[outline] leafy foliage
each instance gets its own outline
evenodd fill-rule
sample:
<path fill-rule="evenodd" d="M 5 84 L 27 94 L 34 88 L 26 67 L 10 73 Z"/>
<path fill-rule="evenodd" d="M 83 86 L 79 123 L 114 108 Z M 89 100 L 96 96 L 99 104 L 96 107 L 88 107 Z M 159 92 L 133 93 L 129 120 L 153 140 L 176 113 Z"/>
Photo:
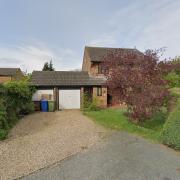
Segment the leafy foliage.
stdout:
<path fill-rule="evenodd" d="M 172 72 L 168 73 L 165 77 L 165 78 L 168 82 L 170 88 L 176 87 L 180 87 L 180 75 L 179 75 L 175 72 Z"/>
<path fill-rule="evenodd" d="M 33 111 L 33 107 L 34 107 L 32 103 L 32 94 L 34 93 L 35 89 L 29 85 L 28 81 L 10 81 L 12 82 L 8 82 L 0 86 L 0 129 L 6 131 L 15 124 L 18 119 L 19 119 L 20 115 L 29 113 Z"/>
<path fill-rule="evenodd" d="M 161 134 L 162 140 L 163 143 L 172 147 L 176 149 L 180 150 L 180 97 L 176 103 L 175 107 L 172 112 L 171 111 L 166 122 L 164 126 Z"/>
<path fill-rule="evenodd" d="M 13 112 L 18 115 L 19 114 L 29 113 L 32 111 L 32 107 L 31 107 L 28 105 L 32 103 L 32 95 L 34 92 L 34 88 L 30 87 L 26 81 L 13 81 L 11 82 L 5 83 L 4 86 L 7 96 L 6 98 L 7 106 L 7 111 L 9 112 Z"/>
<path fill-rule="evenodd" d="M 0 140 L 2 140 L 6 139 L 7 135 L 8 135 L 8 131 L 4 129 L 0 129 Z"/>
<path fill-rule="evenodd" d="M 115 103 L 124 102 L 128 105 L 128 114 L 131 120 L 136 122 L 140 121 L 142 122 L 151 117 L 154 113 L 158 111 L 163 104 L 164 104 L 165 98 L 169 94 L 166 88 L 166 82 L 163 78 L 161 69 L 158 65 L 159 60 L 158 51 L 154 51 L 150 50 L 146 51 L 145 54 L 141 54 L 133 53 L 125 54 L 118 50 L 116 51 L 111 51 L 104 57 L 104 61 L 102 65 L 104 69 L 109 69 L 110 73 L 106 74 L 107 80 L 107 84 L 109 91 L 109 93 L 113 95 Z"/>
<path fill-rule="evenodd" d="M 173 72 L 174 72 L 178 74 L 179 76 L 180 74 L 180 57 L 177 57 L 173 59 L 168 61 L 162 61 L 158 63 L 158 66 L 161 70 L 161 72 L 165 77 L 168 73 Z"/>
<path fill-rule="evenodd" d="M 49 62 L 45 62 L 43 67 L 42 71 L 54 71 L 55 69 L 54 70 L 52 60 Z"/>
<path fill-rule="evenodd" d="M 1 84 L 0 86 L 0 139 L 5 139 L 7 135 L 7 130 L 8 132 L 9 127 L 7 119 L 7 115 L 6 108 L 5 99 L 3 95 L 4 93 L 4 91 Z"/>
<path fill-rule="evenodd" d="M 180 57 L 175 57 L 172 61 L 168 61 L 160 64 L 161 67 L 164 67 L 162 68 L 164 75 L 165 73 L 165 78 L 167 81 L 170 88 L 175 87 L 180 87 Z"/>
<path fill-rule="evenodd" d="M 84 93 L 83 102 L 83 110 L 86 111 L 96 111 L 100 109 L 100 107 L 98 107 L 97 102 L 97 100 L 94 96 L 92 99 L 87 95 L 89 94 Z"/>

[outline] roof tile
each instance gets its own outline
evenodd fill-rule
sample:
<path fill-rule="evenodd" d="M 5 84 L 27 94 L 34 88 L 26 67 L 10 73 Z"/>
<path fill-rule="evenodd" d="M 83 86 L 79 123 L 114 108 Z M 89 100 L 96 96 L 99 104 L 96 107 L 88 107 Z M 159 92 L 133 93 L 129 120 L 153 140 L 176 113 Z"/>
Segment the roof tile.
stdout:
<path fill-rule="evenodd" d="M 10 76 L 15 75 L 18 70 L 20 70 L 20 68 L 0 68 L 0 75 L 3 76 Z"/>
<path fill-rule="evenodd" d="M 89 72 L 81 71 L 33 71 L 32 75 L 32 79 L 31 81 L 33 85 L 40 86 L 83 86 L 98 85 L 102 85 L 105 83 L 105 79 L 104 78 L 100 78 L 90 77 L 88 73 Z"/>
<path fill-rule="evenodd" d="M 85 49 L 85 50 L 88 54 L 90 59 L 90 61 L 96 62 L 100 62 L 104 60 L 102 59 L 109 53 L 115 51 L 115 52 L 117 51 L 122 53 L 122 55 L 133 54 L 131 53 L 141 56 L 144 54 L 138 50 L 134 48 L 135 49 L 131 48 L 133 49 L 129 48 L 114 48 L 98 47 L 90 47 L 86 46 Z"/>

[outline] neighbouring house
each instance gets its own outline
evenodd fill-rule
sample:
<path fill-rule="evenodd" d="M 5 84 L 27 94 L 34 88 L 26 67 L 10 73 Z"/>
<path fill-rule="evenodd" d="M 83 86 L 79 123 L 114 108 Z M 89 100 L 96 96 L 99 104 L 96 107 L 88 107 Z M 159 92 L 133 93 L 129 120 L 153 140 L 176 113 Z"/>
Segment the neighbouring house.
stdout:
<path fill-rule="evenodd" d="M 132 54 L 135 55 L 136 58 L 145 56 L 144 55 L 144 54 L 138 50 L 134 48 L 135 49 L 121 48 L 114 48 L 96 47 L 85 47 L 83 61 L 82 67 L 82 71 L 84 71 L 88 72 L 89 76 L 94 77 L 103 77 L 106 70 L 106 74 L 108 70 L 102 68 L 101 64 L 103 61 L 106 55 L 111 52 L 117 52 L 117 51 L 121 53 L 121 56 L 126 58 L 128 54 Z M 107 89 L 107 105 L 114 105 L 115 103 L 113 99 L 114 99 L 113 97 Z"/>
<path fill-rule="evenodd" d="M 102 107 L 106 107 L 107 105 L 107 88 L 105 85 L 105 79 L 101 77 L 93 77 L 89 76 L 88 72 L 82 71 L 33 71 L 32 75 L 32 79 L 31 81 L 32 83 L 37 89 L 36 93 L 33 96 L 33 101 L 39 101 L 44 98 L 55 102 L 56 109 L 80 109 L 83 105 L 84 94 L 86 93 L 91 100 L 95 96 L 97 100 L 97 104 Z"/>
<path fill-rule="evenodd" d="M 19 80 L 23 78 L 24 76 L 24 75 L 20 68 L 0 68 L 0 83 L 3 83 L 9 81 L 15 80 Z"/>

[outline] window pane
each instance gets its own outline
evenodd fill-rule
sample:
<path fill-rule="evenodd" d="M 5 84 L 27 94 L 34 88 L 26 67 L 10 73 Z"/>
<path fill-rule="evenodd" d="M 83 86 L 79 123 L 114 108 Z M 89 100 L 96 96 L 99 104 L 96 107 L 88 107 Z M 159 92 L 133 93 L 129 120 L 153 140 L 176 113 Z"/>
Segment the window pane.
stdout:
<path fill-rule="evenodd" d="M 99 87 L 97 89 L 97 96 L 102 96 L 102 89 L 103 88 Z"/>

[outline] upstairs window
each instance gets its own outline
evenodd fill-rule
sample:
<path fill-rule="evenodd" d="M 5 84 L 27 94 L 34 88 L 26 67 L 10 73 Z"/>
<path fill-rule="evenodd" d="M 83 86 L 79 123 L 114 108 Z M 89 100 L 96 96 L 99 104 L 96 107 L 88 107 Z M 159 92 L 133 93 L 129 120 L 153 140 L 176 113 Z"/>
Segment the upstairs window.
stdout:
<path fill-rule="evenodd" d="M 109 73 L 109 69 L 107 68 L 102 67 L 100 63 L 98 66 L 98 74 L 108 74 Z"/>

